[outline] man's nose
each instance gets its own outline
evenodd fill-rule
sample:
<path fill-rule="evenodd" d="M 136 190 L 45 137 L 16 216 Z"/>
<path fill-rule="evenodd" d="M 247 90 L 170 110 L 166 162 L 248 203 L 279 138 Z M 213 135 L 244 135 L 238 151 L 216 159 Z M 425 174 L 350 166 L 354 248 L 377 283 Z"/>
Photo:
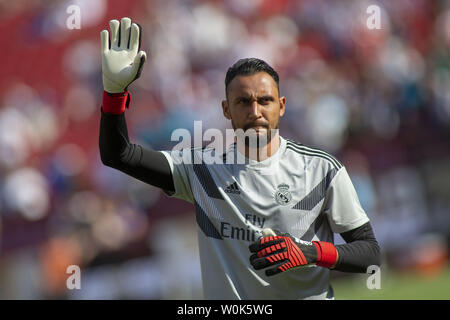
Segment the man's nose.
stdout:
<path fill-rule="evenodd" d="M 258 102 L 258 101 L 254 100 L 256 101 L 252 101 L 251 106 L 251 115 L 257 118 L 260 116 L 260 106 Z"/>

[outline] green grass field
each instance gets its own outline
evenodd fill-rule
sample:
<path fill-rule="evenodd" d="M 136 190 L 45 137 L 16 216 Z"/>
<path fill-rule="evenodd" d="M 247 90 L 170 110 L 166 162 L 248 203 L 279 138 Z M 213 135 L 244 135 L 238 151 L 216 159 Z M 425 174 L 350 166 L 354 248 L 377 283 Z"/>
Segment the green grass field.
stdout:
<path fill-rule="evenodd" d="M 385 300 L 446 300 L 450 299 L 450 267 L 448 267 L 437 275 L 429 276 L 414 272 L 402 273 L 386 270 L 381 270 L 381 274 L 380 289 L 376 289 L 368 290 L 366 282 L 370 275 L 366 274 L 355 275 L 350 278 L 332 278 L 331 282 L 334 290 L 336 300 L 376 300 L 380 299 Z"/>

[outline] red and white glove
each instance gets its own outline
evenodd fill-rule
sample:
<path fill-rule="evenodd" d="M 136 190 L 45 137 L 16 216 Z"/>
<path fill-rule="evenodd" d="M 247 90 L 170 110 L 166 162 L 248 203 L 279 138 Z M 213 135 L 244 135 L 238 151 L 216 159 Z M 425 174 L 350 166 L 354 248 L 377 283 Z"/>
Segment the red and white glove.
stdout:
<path fill-rule="evenodd" d="M 332 267 L 336 264 L 338 256 L 337 251 L 333 244 L 328 242 L 318 241 L 309 242 L 298 239 L 288 234 L 282 234 L 281 232 L 270 229 L 264 229 L 262 237 L 248 247 L 253 254 L 250 257 L 250 264 L 257 270 L 267 268 L 264 273 L 268 276 L 272 276 L 298 267 L 315 266 L 315 265 L 328 268 Z"/>

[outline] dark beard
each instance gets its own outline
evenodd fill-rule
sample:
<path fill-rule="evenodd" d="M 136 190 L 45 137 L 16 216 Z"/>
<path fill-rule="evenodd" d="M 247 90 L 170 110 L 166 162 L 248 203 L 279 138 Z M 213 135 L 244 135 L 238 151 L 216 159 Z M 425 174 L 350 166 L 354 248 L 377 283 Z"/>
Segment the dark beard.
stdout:
<path fill-rule="evenodd" d="M 244 136 L 244 143 L 246 147 L 257 148 L 261 148 L 269 144 L 275 135 L 279 128 L 278 123 L 274 129 L 269 129 L 269 125 L 261 125 L 266 129 L 266 133 L 265 137 L 262 137 L 258 134 L 256 134 L 256 139 L 252 137 L 247 135 L 246 133 Z M 249 124 L 242 129 L 245 133 L 249 132 L 246 130 L 252 129 L 253 124 Z M 236 131 L 237 130 L 235 125 L 233 121 L 231 121 L 233 129 Z M 254 141 L 256 140 L 256 144 Z"/>

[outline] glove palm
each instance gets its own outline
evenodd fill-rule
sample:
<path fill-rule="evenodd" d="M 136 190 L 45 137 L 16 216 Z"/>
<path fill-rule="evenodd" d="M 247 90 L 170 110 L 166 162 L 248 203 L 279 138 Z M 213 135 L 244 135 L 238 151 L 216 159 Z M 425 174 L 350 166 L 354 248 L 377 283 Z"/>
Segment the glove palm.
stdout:
<path fill-rule="evenodd" d="M 135 23 L 131 23 L 131 19 L 127 18 L 122 18 L 121 23 L 117 20 L 110 20 L 111 39 L 107 30 L 101 31 L 102 69 L 103 87 L 106 92 L 111 93 L 118 93 L 126 91 L 129 85 L 140 76 L 143 65 L 146 60 L 146 52 L 140 51 L 141 33 L 140 27 Z"/>

